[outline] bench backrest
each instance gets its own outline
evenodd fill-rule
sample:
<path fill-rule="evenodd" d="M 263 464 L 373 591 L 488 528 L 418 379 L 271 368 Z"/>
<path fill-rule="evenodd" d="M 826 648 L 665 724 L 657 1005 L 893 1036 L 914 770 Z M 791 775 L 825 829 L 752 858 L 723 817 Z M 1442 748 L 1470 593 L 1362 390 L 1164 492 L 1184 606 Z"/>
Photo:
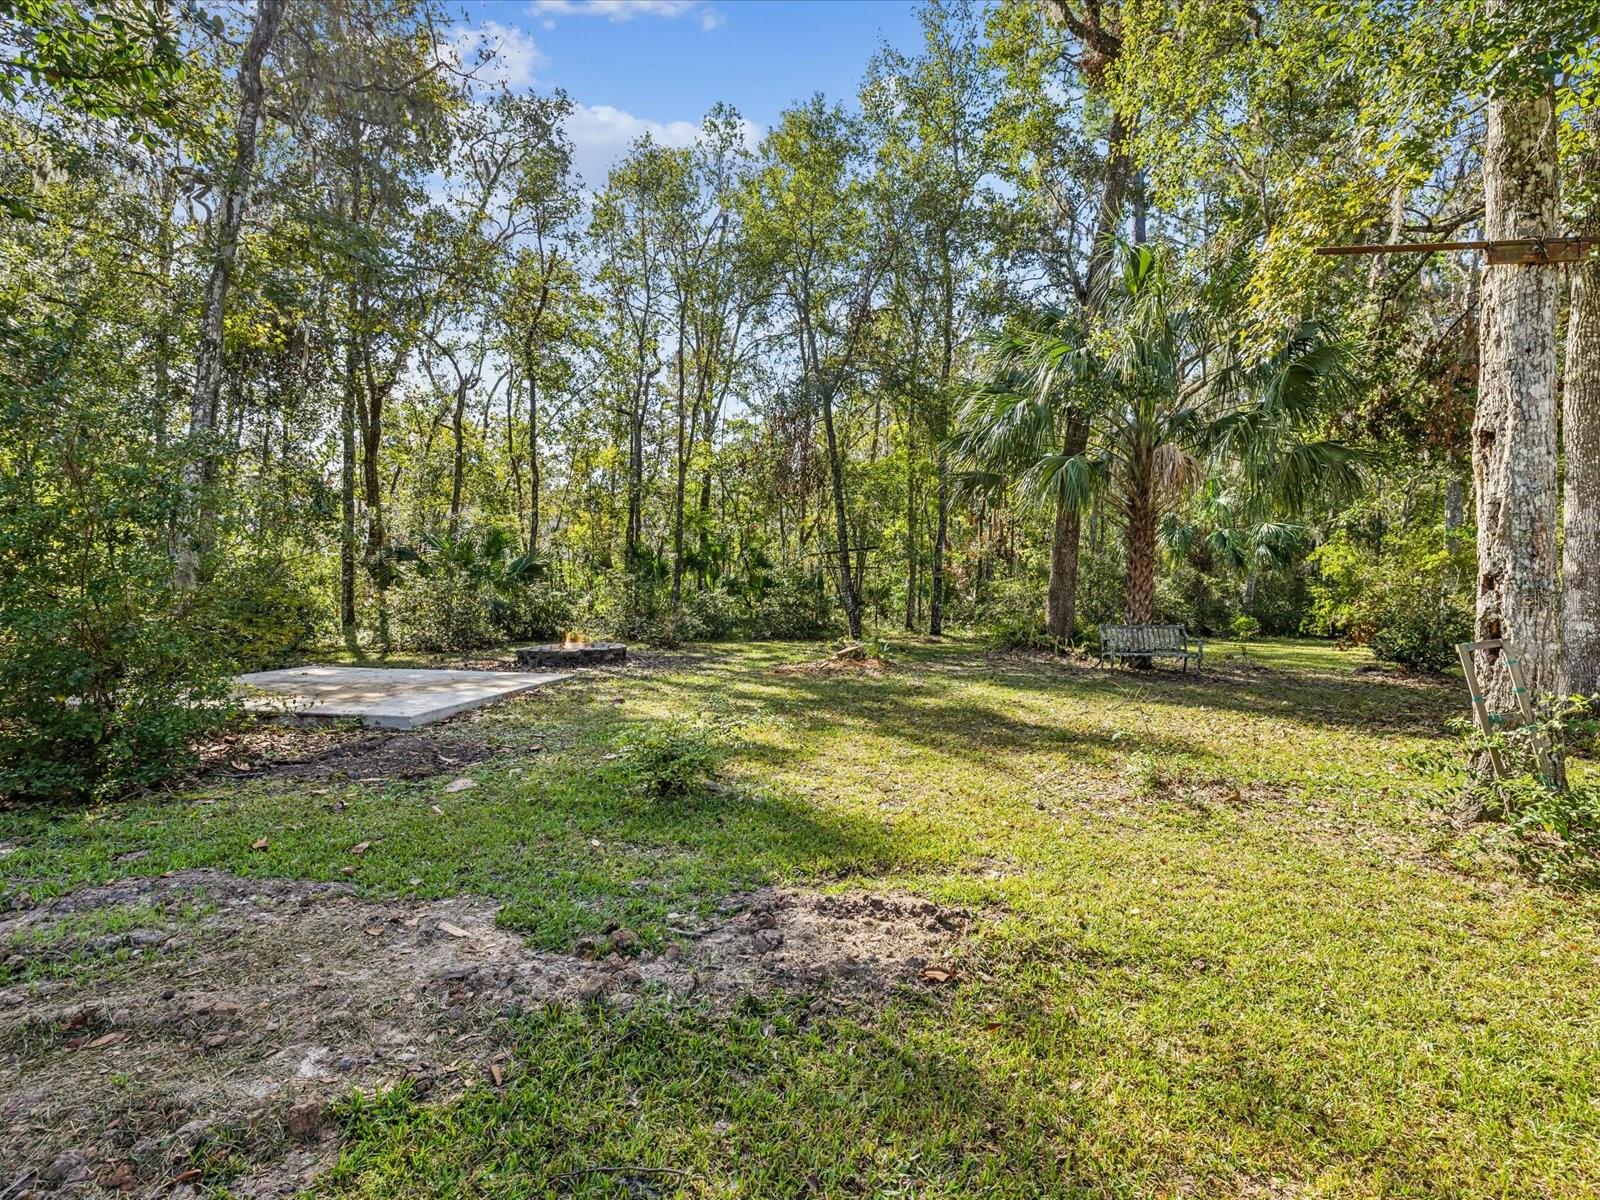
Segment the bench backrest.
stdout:
<path fill-rule="evenodd" d="M 1187 645 L 1187 635 L 1185 627 L 1180 625 L 1153 625 L 1101 625 L 1100 632 L 1102 647 L 1107 651 L 1142 653 L 1169 650 L 1184 650 Z"/>

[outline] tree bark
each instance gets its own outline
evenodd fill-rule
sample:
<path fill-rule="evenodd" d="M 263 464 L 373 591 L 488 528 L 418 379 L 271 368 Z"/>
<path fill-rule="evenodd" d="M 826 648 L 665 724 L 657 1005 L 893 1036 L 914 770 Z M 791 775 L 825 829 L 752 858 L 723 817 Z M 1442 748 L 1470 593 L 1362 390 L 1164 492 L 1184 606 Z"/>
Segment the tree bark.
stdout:
<path fill-rule="evenodd" d="M 929 634 L 935 637 L 942 636 L 943 628 L 946 550 L 948 538 L 950 495 L 948 454 L 941 444 L 937 465 L 936 514 L 935 535 L 933 543 L 930 576 Z"/>
<path fill-rule="evenodd" d="M 840 600 L 845 612 L 850 637 L 858 641 L 862 636 L 862 618 L 861 607 L 854 582 L 849 551 L 848 519 L 841 460 L 836 436 L 831 393 L 824 387 L 821 401 L 837 539 L 837 576 Z"/>
<path fill-rule="evenodd" d="M 364 561 L 376 598 L 378 639 L 382 650 L 387 653 L 391 645 L 387 592 L 386 532 L 380 466 L 383 408 L 388 385 L 379 386 L 369 350 L 363 353 L 364 381 L 364 402 L 359 408 L 363 491 L 367 522 L 367 531 Z"/>
<path fill-rule="evenodd" d="M 1101 280 L 1111 267 L 1116 235 L 1132 171 L 1132 161 L 1127 149 L 1130 131 L 1121 113 L 1114 110 L 1108 133 L 1108 155 L 1084 291 L 1079 297 L 1080 306 L 1093 312 L 1098 305 Z M 1075 607 L 1080 545 L 1081 517 L 1077 511 L 1065 512 L 1058 506 L 1051 550 L 1051 571 L 1046 610 L 1046 627 L 1052 637 L 1075 638 Z M 1084 453 L 1089 431 L 1087 418 L 1076 414 L 1069 418 L 1065 450 L 1068 457 Z"/>
<path fill-rule="evenodd" d="M 1521 659 L 1530 689 L 1536 697 L 1558 687 L 1560 616 L 1556 577 L 1556 456 L 1555 337 L 1559 275 L 1544 266 L 1492 265 L 1485 267 L 1480 324 L 1480 378 L 1473 434 L 1473 460 L 1477 505 L 1478 586 L 1475 629 L 1479 639 L 1504 639 Z M 1493 239 L 1556 235 L 1556 147 L 1552 88 L 1533 97 L 1497 97 L 1490 102 L 1483 170 L 1485 190 L 1485 238 Z M 1515 698 L 1508 675 L 1490 653 L 1481 670 L 1489 709 L 1498 712 L 1514 712 Z"/>
<path fill-rule="evenodd" d="M 1564 385 L 1563 440 L 1565 479 L 1563 555 L 1562 694 L 1592 696 L 1600 692 L 1600 255 L 1592 248 L 1585 259 L 1571 268 Z M 1592 148 L 1578 165 L 1579 193 L 1600 186 L 1600 149 Z M 1579 223 L 1581 233 L 1600 237 L 1600 199 Z M 1593 121 L 1592 129 L 1600 135 L 1600 121 Z"/>
<path fill-rule="evenodd" d="M 1154 588 L 1157 520 L 1154 501 L 1147 483 L 1129 498 L 1126 535 L 1126 618 L 1129 624 L 1150 624 L 1154 616 Z"/>
<path fill-rule="evenodd" d="M 671 591 L 671 604 L 676 609 L 681 599 L 683 564 L 683 537 L 687 466 L 692 443 L 689 416 L 686 411 L 687 380 L 684 353 L 686 317 L 683 304 L 680 298 L 678 318 L 678 329 L 676 395 L 677 422 L 673 511 L 673 561 Z"/>
<path fill-rule="evenodd" d="M 457 379 L 456 393 L 451 420 L 452 444 L 452 468 L 448 526 L 452 537 L 458 536 L 460 532 L 464 489 L 464 439 L 465 405 L 469 384 L 467 375 Z"/>
<path fill-rule="evenodd" d="M 1447 543 L 1453 542 L 1459 535 L 1459 531 L 1464 527 L 1466 511 L 1464 483 L 1458 475 L 1452 475 L 1446 483 L 1444 498 L 1444 530 Z"/>
<path fill-rule="evenodd" d="M 1080 546 L 1081 514 L 1077 508 L 1058 501 L 1051 545 L 1051 565 L 1046 608 L 1046 630 L 1052 637 L 1069 640 L 1076 637 L 1076 594 Z M 1086 418 L 1075 416 L 1070 419 L 1063 452 L 1069 457 L 1083 453 L 1087 447 L 1088 425 Z"/>
<path fill-rule="evenodd" d="M 907 432 L 906 455 L 906 538 L 907 556 L 905 625 L 906 631 L 915 632 L 918 618 L 918 534 L 916 517 L 918 506 L 916 484 L 915 398 L 909 397 L 907 406 L 906 427 Z"/>
<path fill-rule="evenodd" d="M 355 585 L 357 556 L 356 545 L 356 412 L 358 383 L 356 351 L 352 340 L 346 347 L 345 375 L 340 414 L 341 451 L 340 607 L 341 633 L 348 647 L 354 650 L 357 636 L 356 620 Z"/>
<path fill-rule="evenodd" d="M 194 512 L 192 529 L 178 539 L 173 582 L 180 591 L 194 588 L 200 555 L 214 536 L 214 504 L 206 494 L 215 471 L 215 452 L 211 443 L 216 430 L 223 370 L 223 338 L 227 297 L 256 159 L 256 145 L 263 95 L 261 68 L 282 20 L 287 0 L 258 0 L 254 25 L 243 54 L 236 79 L 239 95 L 232 159 L 223 187 L 212 258 L 203 300 L 190 415 L 191 456 L 184 469 L 182 482 L 186 503 Z"/>
<path fill-rule="evenodd" d="M 540 530 L 540 503 L 541 471 L 539 457 L 539 427 L 537 383 L 531 346 L 526 350 L 527 358 L 525 369 L 528 392 L 527 412 L 529 441 L 528 446 L 529 473 L 530 477 L 529 520 L 527 543 L 529 552 L 537 552 Z"/>

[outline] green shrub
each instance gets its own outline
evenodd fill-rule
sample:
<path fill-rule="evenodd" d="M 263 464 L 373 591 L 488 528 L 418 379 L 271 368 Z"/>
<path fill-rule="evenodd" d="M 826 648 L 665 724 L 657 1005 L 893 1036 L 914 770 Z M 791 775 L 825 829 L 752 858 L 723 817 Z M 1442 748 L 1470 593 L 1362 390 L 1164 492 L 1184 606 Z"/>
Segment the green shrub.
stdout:
<path fill-rule="evenodd" d="M 491 605 L 491 622 L 497 633 L 509 640 L 523 642 L 539 642 L 559 640 L 569 630 L 578 624 L 576 599 L 570 591 L 554 583 L 541 582 L 524 586 L 503 588 L 497 604 Z"/>
<path fill-rule="evenodd" d="M 408 577 L 390 593 L 391 622 L 396 645 L 404 650 L 428 652 L 481 649 L 495 644 L 501 639 L 490 617 L 489 597 L 486 587 L 478 580 L 458 573 Z"/>
<path fill-rule="evenodd" d="M 316 641 L 319 624 L 324 614 L 311 574 L 294 562 L 277 555 L 261 555 L 225 564 L 204 588 L 205 620 L 243 670 L 256 670 L 285 665 Z"/>
<path fill-rule="evenodd" d="M 1440 670 L 1457 661 L 1456 645 L 1472 638 L 1472 613 L 1468 604 L 1445 597 L 1430 595 L 1423 589 L 1395 587 L 1376 614 L 1376 623 L 1368 639 L 1372 650 L 1379 659 L 1419 669 Z"/>
<path fill-rule="evenodd" d="M 1371 647 L 1378 658 L 1417 668 L 1440 669 L 1455 660 L 1454 645 L 1472 637 L 1471 597 L 1466 590 L 1473 577 L 1470 546 L 1447 545 L 1440 529 L 1425 528 L 1391 533 L 1375 551 L 1344 530 L 1336 532 L 1308 558 L 1315 572 L 1308 585 L 1312 600 L 1307 630 L 1324 635 L 1341 635 Z"/>
<path fill-rule="evenodd" d="M 817 573 L 790 568 L 775 572 L 758 598 L 753 598 L 745 625 L 751 636 L 784 640 L 805 640 L 823 636 L 833 631 L 832 591 L 826 580 L 820 580 Z"/>
<path fill-rule="evenodd" d="M 987 645 L 994 649 L 1007 650 L 1026 649 L 1061 650 L 1063 639 L 1055 638 L 1047 632 L 1042 615 L 1026 616 L 1018 615 L 1002 617 L 989 625 L 985 639 Z"/>
<path fill-rule="evenodd" d="M 1247 614 L 1242 614 L 1235 617 L 1229 625 L 1229 629 L 1234 641 L 1239 645 L 1242 655 L 1247 655 L 1247 644 L 1261 633 L 1261 624 L 1256 618 Z"/>
<path fill-rule="evenodd" d="M 1519 853 L 1524 865 L 1542 882 L 1563 886 L 1592 888 L 1600 885 L 1600 788 L 1577 786 L 1563 791 L 1529 776 L 1500 787 L 1507 826 L 1518 836 Z"/>
<path fill-rule="evenodd" d="M 713 778 L 725 750 L 716 730 L 704 723 L 676 720 L 637 724 L 627 728 L 613 743 L 619 758 L 619 771 L 629 792 L 652 799 L 680 798 L 697 791 Z"/>
<path fill-rule="evenodd" d="M 0 358 L 0 756 L 0 794 L 45 799 L 105 799 L 154 782 L 192 760 L 191 743 L 230 719 L 231 648 L 207 630 L 205 595 L 173 596 L 170 530 L 179 510 L 178 455 L 152 437 L 143 414 L 128 403 L 125 357 L 115 345 L 82 344 L 70 330 L 47 326 L 14 334 Z"/>
<path fill-rule="evenodd" d="M 1237 607 L 1237 583 L 1231 576 L 1222 578 L 1211 572 L 1203 571 L 1185 562 L 1168 565 L 1156 581 L 1155 604 L 1157 622 L 1183 625 L 1194 634 L 1211 634 L 1227 628 Z"/>
<path fill-rule="evenodd" d="M 1565 887 L 1600 887 L 1600 788 L 1582 783 L 1567 787 L 1561 778 L 1550 778 L 1551 752 L 1559 753 L 1563 747 L 1592 745 L 1597 730 L 1596 714 L 1589 699 L 1574 696 L 1560 703 L 1541 705 L 1536 722 L 1485 736 L 1463 717 L 1451 723 L 1462 732 L 1469 755 L 1479 756 L 1496 750 L 1513 778 L 1498 780 L 1481 778 L 1469 781 L 1469 789 L 1483 800 L 1483 814 L 1500 819 L 1516 837 L 1518 858 L 1542 882 Z"/>

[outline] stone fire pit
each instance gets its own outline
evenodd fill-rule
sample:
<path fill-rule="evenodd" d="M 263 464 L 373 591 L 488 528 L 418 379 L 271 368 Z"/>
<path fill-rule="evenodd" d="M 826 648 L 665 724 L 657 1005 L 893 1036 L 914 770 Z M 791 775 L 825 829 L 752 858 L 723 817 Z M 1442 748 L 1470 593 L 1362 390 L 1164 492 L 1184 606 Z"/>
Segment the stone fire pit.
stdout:
<path fill-rule="evenodd" d="M 580 643 L 555 643 L 522 648 L 516 651 L 517 666 L 524 668 L 567 669 L 572 667 L 620 663 L 626 659 L 626 644 L 611 642 L 584 642 Z"/>

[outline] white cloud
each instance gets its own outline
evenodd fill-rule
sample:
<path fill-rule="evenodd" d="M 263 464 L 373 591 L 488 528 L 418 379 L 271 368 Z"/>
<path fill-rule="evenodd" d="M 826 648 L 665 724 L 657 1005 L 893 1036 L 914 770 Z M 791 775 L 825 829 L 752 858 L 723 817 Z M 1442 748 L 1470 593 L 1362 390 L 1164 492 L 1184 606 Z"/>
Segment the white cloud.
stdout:
<path fill-rule="evenodd" d="M 528 89 L 535 81 L 535 71 L 548 64 L 548 60 L 532 37 L 519 27 L 504 25 L 492 19 L 475 25 L 462 27 L 453 39 L 453 47 L 457 60 L 464 68 L 477 70 L 478 77 L 485 82 L 503 84 L 513 90 Z M 480 57 L 488 58 L 480 65 Z"/>
<path fill-rule="evenodd" d="M 672 19 L 695 15 L 702 29 L 712 30 L 722 23 L 722 13 L 702 0 L 532 0 L 531 11 L 546 18 L 546 28 L 555 16 L 600 16 L 613 23 L 622 23 L 639 16 L 651 16 Z"/>
<path fill-rule="evenodd" d="M 576 104 L 564 127 L 574 145 L 574 164 L 587 188 L 596 191 L 604 187 L 607 173 L 634 141 L 647 133 L 660 144 L 683 148 L 692 144 L 702 135 L 699 123 L 681 120 L 662 122 L 640 117 L 610 105 L 590 105 Z M 745 143 L 752 148 L 760 141 L 762 129 L 746 119 L 743 123 Z"/>

